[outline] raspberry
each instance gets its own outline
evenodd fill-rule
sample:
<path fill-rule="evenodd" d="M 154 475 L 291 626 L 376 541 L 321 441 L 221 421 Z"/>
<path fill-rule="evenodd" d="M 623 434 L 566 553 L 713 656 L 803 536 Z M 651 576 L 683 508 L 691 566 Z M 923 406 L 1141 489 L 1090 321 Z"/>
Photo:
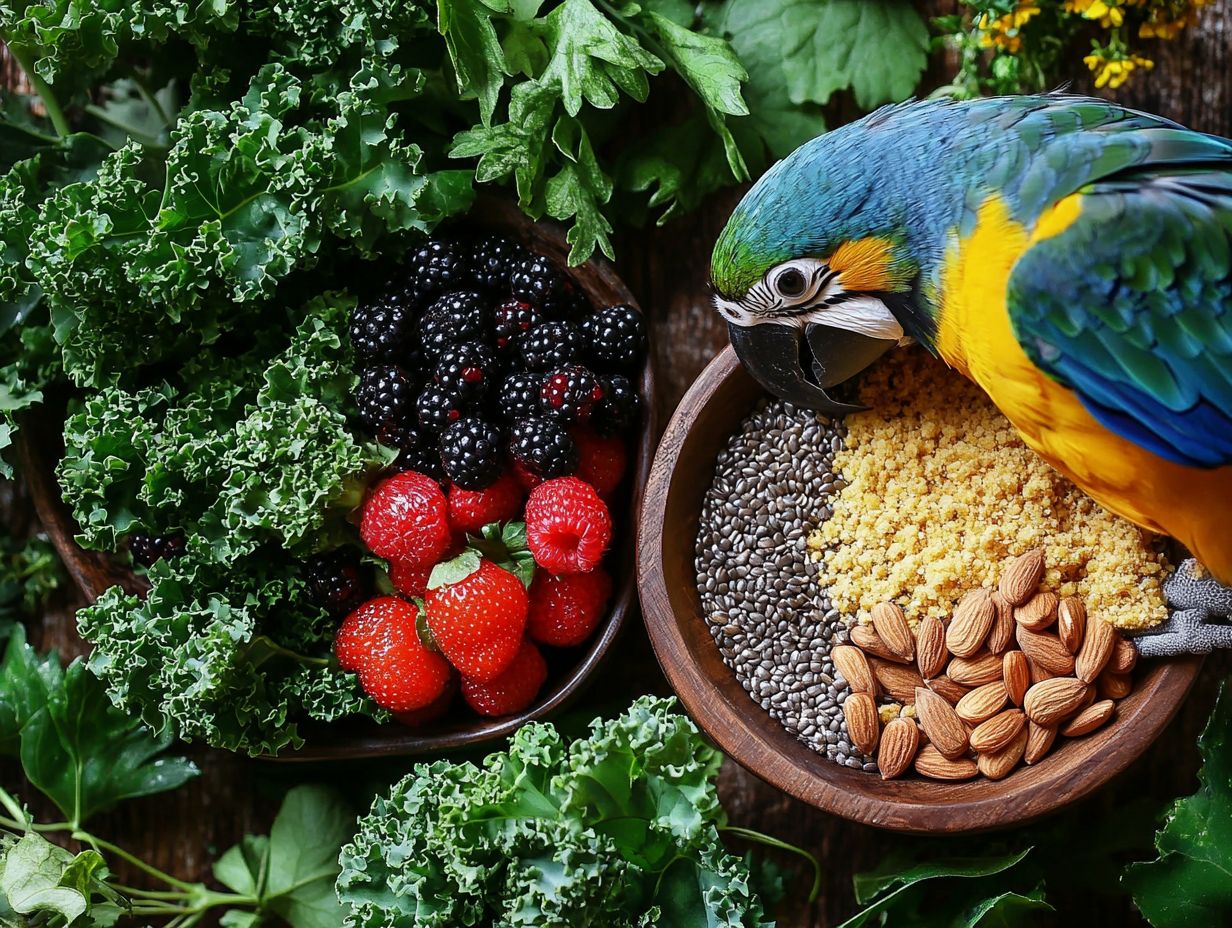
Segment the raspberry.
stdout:
<path fill-rule="evenodd" d="M 458 421 L 470 411 L 470 407 L 456 395 L 436 384 L 429 384 L 421 392 L 416 402 L 417 419 L 422 429 L 429 434 L 439 436 L 453 423 Z"/>
<path fill-rule="evenodd" d="M 613 375 L 605 379 L 605 397 L 595 406 L 589 424 L 601 435 L 615 435 L 629 430 L 639 419 L 641 412 L 641 399 L 635 387 L 627 377 L 620 375 Z"/>
<path fill-rule="evenodd" d="M 420 321 L 419 332 L 423 353 L 430 361 L 435 362 L 447 346 L 468 342 L 487 342 L 489 333 L 489 314 L 487 297 L 476 291 L 453 291 L 440 296 L 428 309 Z"/>
<path fill-rule="evenodd" d="M 438 240 L 429 240 L 409 255 L 407 259 L 410 275 L 409 283 L 421 301 L 444 291 L 456 288 L 462 283 L 466 272 L 466 256 L 455 244 Z"/>
<path fill-rule="evenodd" d="M 441 459 L 447 477 L 455 484 L 469 490 L 481 490 L 493 483 L 501 473 L 504 457 L 504 451 L 501 432 L 493 425 L 477 418 L 462 418 L 450 425 L 441 437 Z"/>
<path fill-rule="evenodd" d="M 336 618 L 342 618 L 357 608 L 368 598 L 369 588 L 367 573 L 361 565 L 357 550 L 343 547 L 316 555 L 305 563 L 303 573 L 307 596 L 310 601 Z"/>
<path fill-rule="evenodd" d="M 545 309 L 557 295 L 562 283 L 562 276 L 545 256 L 529 254 L 512 266 L 510 277 L 510 290 L 514 298 Z"/>
<path fill-rule="evenodd" d="M 612 522 L 606 505 L 590 485 L 574 477 L 567 477 L 547 481 L 530 492 L 525 511 L 528 545 L 536 563 L 552 574 L 560 575 L 586 573 L 599 565 L 611 540 Z"/>
<path fill-rule="evenodd" d="M 539 404 L 543 378 L 539 373 L 517 372 L 506 376 L 498 391 L 497 404 L 500 413 L 508 421 L 529 417 L 537 417 L 539 413 Z"/>
<path fill-rule="evenodd" d="M 400 299 L 381 299 L 360 304 L 353 310 L 350 321 L 350 334 L 357 356 L 362 362 L 402 364 L 414 355 L 417 341 L 415 313 Z"/>
<path fill-rule="evenodd" d="M 528 597 L 526 589 L 517 577 L 486 559 L 480 559 L 477 569 L 456 579 L 448 573 L 451 567 L 455 572 L 465 569 L 467 554 L 437 569 L 446 569 L 446 582 L 428 590 L 424 600 L 428 625 L 437 644 L 448 659 L 460 672 L 478 682 L 489 682 L 502 673 L 514 659 L 521 643 L 528 610 Z"/>
<path fill-rule="evenodd" d="M 510 522 L 519 515 L 524 495 L 517 477 L 511 471 L 506 471 L 493 483 L 483 490 L 475 491 L 452 485 L 447 492 L 449 524 L 456 535 L 473 534 L 478 535 L 486 524 Z"/>
<path fill-rule="evenodd" d="M 497 306 L 494 312 L 494 333 L 496 350 L 504 354 L 516 353 L 525 334 L 543 321 L 542 313 L 532 304 L 515 300 L 509 300 Z"/>
<path fill-rule="evenodd" d="M 464 700 L 479 715 L 491 717 L 514 714 L 530 706 L 537 696 L 547 677 L 547 665 L 537 648 L 531 642 L 523 642 L 512 662 L 504 672 L 487 682 L 479 682 L 464 676 L 461 685 Z"/>
<path fill-rule="evenodd" d="M 386 424 L 399 423 L 409 416 L 415 397 L 415 386 L 405 369 L 395 365 L 382 365 L 365 369 L 361 374 L 360 381 L 354 398 L 361 418 L 372 430 L 378 430 Z"/>
<path fill-rule="evenodd" d="M 627 304 L 620 304 L 603 309 L 586 320 L 582 325 L 582 332 L 586 339 L 588 357 L 598 370 L 631 370 L 636 368 L 644 358 L 647 346 L 646 327 L 641 313 Z"/>
<path fill-rule="evenodd" d="M 584 352 L 584 340 L 579 330 L 572 323 L 561 321 L 549 321 L 536 326 L 522 337 L 521 346 L 522 358 L 529 370 L 546 371 L 579 363 Z"/>
<path fill-rule="evenodd" d="M 526 257 L 527 253 L 523 246 L 501 236 L 484 236 L 471 243 L 468 256 L 469 276 L 477 288 L 492 291 L 505 291 L 509 289 L 510 276 L 514 266 Z"/>
<path fill-rule="evenodd" d="M 604 613 L 604 609 L 612 591 L 612 579 L 601 567 L 589 573 L 557 577 L 538 571 L 529 593 L 530 605 L 528 614 L 527 635 L 539 643 L 560 647 L 571 647 L 581 644 L 591 635 Z"/>
<path fill-rule="evenodd" d="M 578 465 L 578 448 L 562 424 L 549 419 L 529 417 L 516 421 L 512 429 L 510 443 L 510 452 L 515 461 L 537 477 L 548 478 L 567 476 L 574 473 Z"/>
<path fill-rule="evenodd" d="M 427 565 L 418 565 L 414 562 L 399 560 L 394 560 L 389 563 L 389 578 L 395 589 L 400 595 L 408 599 L 422 599 L 426 592 L 428 578 L 435 564 Z"/>
<path fill-rule="evenodd" d="M 590 484 L 603 499 L 608 500 L 622 480 L 627 464 L 627 450 L 624 442 L 621 438 L 601 436 L 590 428 L 580 426 L 569 430 L 579 450 L 579 463 L 576 473 L 578 478 Z"/>
<path fill-rule="evenodd" d="M 529 491 L 544 482 L 544 478 L 537 475 L 528 470 L 522 463 L 514 460 L 511 468 L 519 483 L 525 491 Z"/>
<path fill-rule="evenodd" d="M 395 468 L 402 471 L 410 470 L 421 472 L 438 480 L 443 478 L 443 469 L 441 465 L 438 446 L 432 437 L 424 430 L 405 423 L 383 425 L 377 434 L 377 441 L 385 447 L 398 450 L 399 454 L 394 463 Z"/>
<path fill-rule="evenodd" d="M 598 378 L 585 367 L 574 365 L 553 371 L 544 378 L 540 392 L 540 410 L 543 415 L 569 423 L 585 422 L 589 419 L 596 404 L 605 396 L 604 389 Z"/>
<path fill-rule="evenodd" d="M 358 674 L 362 688 L 379 705 L 397 713 L 423 709 L 437 700 L 448 685 L 451 675 L 449 665 L 441 655 L 425 647 L 418 635 L 417 622 L 419 611 L 414 605 L 393 597 L 379 597 L 364 604 L 344 619 L 335 638 L 335 652 L 340 666 Z"/>
<path fill-rule="evenodd" d="M 446 346 L 439 355 L 433 378 L 434 382 L 447 392 L 467 403 L 475 403 L 482 400 L 491 385 L 494 366 L 494 359 L 490 350 L 478 342 L 466 342 L 455 345 Z"/>
<path fill-rule="evenodd" d="M 372 552 L 381 557 L 392 560 L 404 560 L 420 566 L 433 565 L 448 548 L 451 541 L 447 518 L 447 501 L 439 485 L 430 477 L 414 471 L 408 471 L 384 479 L 371 491 L 363 507 L 360 530 L 362 539 Z"/>
<path fill-rule="evenodd" d="M 153 536 L 141 534 L 133 534 L 129 540 L 129 552 L 134 562 L 148 568 L 160 559 L 170 560 L 183 555 L 186 549 L 185 539 L 181 535 Z"/>

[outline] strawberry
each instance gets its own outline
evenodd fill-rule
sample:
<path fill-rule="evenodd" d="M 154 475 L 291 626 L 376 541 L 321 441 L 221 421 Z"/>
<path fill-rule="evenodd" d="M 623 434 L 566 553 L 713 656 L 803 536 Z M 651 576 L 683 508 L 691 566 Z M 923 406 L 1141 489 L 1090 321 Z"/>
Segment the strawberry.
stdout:
<path fill-rule="evenodd" d="M 344 620 L 335 636 L 335 652 L 340 666 L 358 674 L 362 688 L 379 705 L 396 713 L 423 709 L 437 700 L 448 685 L 452 671 L 444 657 L 424 646 L 416 629 L 419 612 L 416 606 L 395 597 L 378 597 L 367 602 Z"/>
<path fill-rule="evenodd" d="M 561 647 L 571 647 L 582 643 L 589 637 L 600 620 L 612 590 L 612 579 L 601 567 L 589 573 L 557 577 L 541 572 L 537 574 L 529 592 L 530 603 L 527 627 L 527 633 L 530 638 L 543 644 Z"/>
<path fill-rule="evenodd" d="M 441 718 L 450 708 L 459 689 L 458 674 L 451 667 L 449 680 L 439 696 L 430 704 L 420 709 L 403 712 L 396 712 L 392 715 L 396 721 L 409 727 L 418 727 Z"/>
<path fill-rule="evenodd" d="M 501 674 L 517 654 L 523 636 L 528 610 L 528 595 L 525 586 L 516 576 L 471 550 L 434 570 L 424 601 L 428 625 L 438 647 L 458 671 L 478 682 L 487 682 Z"/>
<path fill-rule="evenodd" d="M 598 566 L 611 540 L 612 522 L 606 505 L 590 485 L 575 477 L 564 477 L 547 481 L 531 491 L 525 510 L 528 546 L 537 564 L 556 576 L 589 572 Z"/>
<path fill-rule="evenodd" d="M 451 485 L 448 492 L 448 516 L 450 525 L 455 535 L 478 534 L 487 524 L 508 522 L 519 515 L 524 495 L 522 487 L 515 474 L 506 470 L 496 481 L 483 490 L 473 491 Z"/>
<path fill-rule="evenodd" d="M 413 471 L 406 471 L 382 480 L 370 493 L 364 505 L 360 530 L 365 543 L 376 555 L 392 560 L 401 560 L 421 566 L 429 566 L 437 562 L 449 546 L 451 539 L 447 517 L 447 500 L 439 485 L 431 478 Z"/>
<path fill-rule="evenodd" d="M 627 454 L 625 443 L 620 437 L 603 437 L 588 426 L 578 426 L 569 431 L 579 449 L 579 465 L 575 476 L 592 485 L 601 498 L 607 500 L 620 484 L 626 468 Z"/>
<path fill-rule="evenodd" d="M 547 666 L 538 649 L 530 641 L 524 641 L 512 661 L 502 673 L 484 683 L 463 675 L 461 685 L 463 697 L 469 706 L 477 713 L 484 716 L 499 716 L 512 714 L 521 711 L 530 705 L 538 694 L 547 676 Z"/>
<path fill-rule="evenodd" d="M 402 596 L 408 599 L 422 599 L 426 592 L 427 584 L 433 565 L 421 566 L 412 561 L 396 560 L 390 562 L 389 569 L 389 577 L 396 591 Z"/>

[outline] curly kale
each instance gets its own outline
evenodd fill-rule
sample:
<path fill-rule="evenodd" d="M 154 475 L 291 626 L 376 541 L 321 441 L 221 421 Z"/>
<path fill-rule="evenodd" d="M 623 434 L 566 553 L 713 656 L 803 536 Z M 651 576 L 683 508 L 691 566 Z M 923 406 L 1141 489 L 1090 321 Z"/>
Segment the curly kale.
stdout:
<path fill-rule="evenodd" d="M 418 766 L 387 795 L 377 798 L 352 842 L 343 848 L 337 891 L 347 910 L 347 928 L 402 924 L 419 928 L 460 925 L 529 926 L 587 926 L 707 925 L 768 927 L 745 862 L 725 851 L 718 834 L 725 822 L 714 785 L 721 756 L 703 740 L 691 720 L 675 711 L 674 701 L 643 696 L 615 721 L 594 721 L 589 736 L 570 745 L 548 724 L 525 725 L 512 739 L 508 752 L 490 755 L 482 767 L 441 761 Z"/>

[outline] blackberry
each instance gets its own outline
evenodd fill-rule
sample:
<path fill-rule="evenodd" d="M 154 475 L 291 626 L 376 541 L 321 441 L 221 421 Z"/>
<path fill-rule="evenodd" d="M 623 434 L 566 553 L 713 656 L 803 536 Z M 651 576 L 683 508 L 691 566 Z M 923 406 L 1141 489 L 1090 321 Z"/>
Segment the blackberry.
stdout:
<path fill-rule="evenodd" d="M 589 301 L 580 287 L 575 283 L 571 277 L 564 275 L 556 292 L 545 307 L 547 313 L 551 318 L 562 319 L 576 322 L 585 318 L 591 313 L 592 308 Z"/>
<path fill-rule="evenodd" d="M 448 426 L 462 418 L 469 410 L 469 406 L 456 395 L 436 384 L 428 384 L 419 395 L 416 405 L 418 421 L 422 429 L 433 435 L 441 435 Z"/>
<path fill-rule="evenodd" d="M 626 304 L 620 304 L 600 310 L 582 324 L 582 331 L 586 340 L 588 356 L 596 368 L 603 370 L 631 370 L 636 368 L 644 357 L 647 347 L 646 327 L 640 312 Z"/>
<path fill-rule="evenodd" d="M 515 354 L 524 335 L 543 321 L 543 315 L 534 305 L 517 300 L 509 300 L 495 307 L 493 327 L 496 351 L 504 355 Z"/>
<path fill-rule="evenodd" d="M 416 341 L 415 320 L 414 312 L 399 297 L 379 299 L 357 305 L 351 314 L 350 325 L 350 335 L 358 358 L 365 362 L 403 363 L 408 355 L 413 353 Z"/>
<path fill-rule="evenodd" d="M 368 368 L 362 371 L 359 385 L 356 391 L 355 399 L 361 419 L 375 432 L 388 423 L 398 423 L 409 417 L 415 400 L 415 385 L 405 370 L 397 365 L 387 364 Z"/>
<path fill-rule="evenodd" d="M 173 559 L 184 554 L 186 549 L 185 539 L 180 535 L 152 536 L 138 533 L 131 536 L 129 540 L 129 552 L 134 562 L 148 568 L 160 559 Z"/>
<path fill-rule="evenodd" d="M 471 341 L 487 341 L 489 330 L 488 300 L 478 291 L 465 290 L 446 293 L 433 302 L 420 321 L 419 333 L 424 355 L 434 363 L 440 356 L 445 347 Z"/>
<path fill-rule="evenodd" d="M 559 293 L 562 286 L 562 276 L 548 259 L 540 255 L 529 254 L 514 264 L 510 276 L 510 290 L 514 298 L 546 309 L 553 304 Z"/>
<path fill-rule="evenodd" d="M 596 404 L 591 416 L 590 425 L 599 433 L 606 436 L 613 436 L 626 431 L 636 423 L 641 413 L 641 399 L 632 382 L 624 375 L 613 375 L 604 379 L 604 398 Z"/>
<path fill-rule="evenodd" d="M 409 284 L 419 301 L 425 301 L 443 292 L 455 289 L 463 284 L 466 273 L 466 255 L 455 243 L 432 239 L 426 242 L 408 256 Z"/>
<path fill-rule="evenodd" d="M 436 384 L 467 403 L 474 403 L 482 400 L 491 386 L 494 376 L 494 360 L 491 350 L 477 342 L 466 342 L 445 347 L 439 356 L 433 379 Z"/>
<path fill-rule="evenodd" d="M 302 574 L 309 600 L 335 618 L 343 618 L 361 605 L 369 598 L 370 582 L 366 571 L 360 561 L 358 552 L 351 548 L 340 548 L 316 555 L 305 563 Z"/>
<path fill-rule="evenodd" d="M 584 352 L 584 341 L 581 332 L 572 323 L 561 321 L 549 321 L 536 326 L 523 336 L 520 347 L 523 360 L 530 370 L 546 371 L 579 363 Z"/>
<path fill-rule="evenodd" d="M 569 423 L 583 423 L 589 420 L 594 408 L 605 396 L 605 390 L 599 379 L 588 369 L 579 365 L 553 370 L 543 379 L 539 399 L 539 407 L 542 415 Z"/>
<path fill-rule="evenodd" d="M 491 485 L 499 477 L 503 467 L 503 444 L 500 430 L 492 424 L 477 418 L 462 418 L 450 425 L 442 435 L 440 457 L 447 477 L 457 486 L 467 490 L 481 490 Z"/>
<path fill-rule="evenodd" d="M 439 480 L 443 477 L 437 442 L 422 429 L 412 425 L 403 423 L 386 425 L 378 432 L 377 439 L 381 445 L 399 451 L 398 456 L 394 462 L 394 467 L 400 471 L 410 470 L 425 474 Z"/>
<path fill-rule="evenodd" d="M 484 236 L 470 244 L 468 261 L 470 281 L 480 289 L 496 292 L 503 292 L 508 290 L 510 283 L 510 276 L 514 266 L 526 257 L 527 253 L 525 248 L 509 239 L 499 236 Z"/>
<path fill-rule="evenodd" d="M 498 410 L 507 420 L 512 421 L 538 415 L 543 376 L 537 373 L 515 372 L 506 377 L 499 388 L 497 400 Z"/>
<path fill-rule="evenodd" d="M 579 452 L 575 442 L 561 422 L 539 417 L 528 417 L 517 421 L 513 426 L 510 442 L 510 452 L 514 459 L 534 475 L 546 479 L 572 475 L 579 465 Z"/>

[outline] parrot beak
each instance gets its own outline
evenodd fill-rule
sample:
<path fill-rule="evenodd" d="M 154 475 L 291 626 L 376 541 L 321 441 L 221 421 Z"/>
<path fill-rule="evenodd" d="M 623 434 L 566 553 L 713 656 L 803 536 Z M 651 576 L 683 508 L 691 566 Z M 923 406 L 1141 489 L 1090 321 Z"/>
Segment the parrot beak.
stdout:
<path fill-rule="evenodd" d="M 814 324 L 808 325 L 804 333 L 814 359 L 812 366 L 816 384 L 807 377 L 801 363 L 802 340 L 800 331 L 792 327 L 769 323 L 746 327 L 728 323 L 731 344 L 746 370 L 760 386 L 787 402 L 831 416 L 840 416 L 865 410 L 865 406 L 840 402 L 830 397 L 823 388 L 834 386 L 857 374 L 895 345 L 896 341 L 871 337 L 844 329 Z"/>

